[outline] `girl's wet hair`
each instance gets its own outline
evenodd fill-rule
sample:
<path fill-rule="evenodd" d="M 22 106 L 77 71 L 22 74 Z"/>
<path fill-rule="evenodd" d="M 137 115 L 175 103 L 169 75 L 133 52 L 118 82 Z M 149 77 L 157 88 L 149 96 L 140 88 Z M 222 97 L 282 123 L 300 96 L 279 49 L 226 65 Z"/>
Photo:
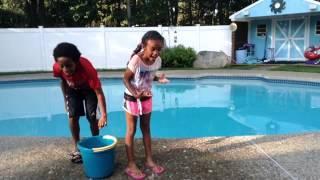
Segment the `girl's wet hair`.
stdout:
<path fill-rule="evenodd" d="M 142 48 L 146 45 L 148 40 L 160 40 L 163 44 L 164 42 L 164 37 L 158 32 L 154 30 L 152 30 L 147 32 L 143 35 L 143 36 L 141 40 L 141 43 L 139 43 L 131 56 L 131 57 L 136 54 L 140 52 Z"/>
<path fill-rule="evenodd" d="M 55 48 L 54 47 L 53 54 L 55 61 L 57 61 L 57 58 L 62 57 L 66 57 L 70 58 L 75 62 L 79 62 L 79 61 L 81 54 L 77 47 L 74 44 L 66 42 L 61 42 L 63 43 L 59 43 Z"/>

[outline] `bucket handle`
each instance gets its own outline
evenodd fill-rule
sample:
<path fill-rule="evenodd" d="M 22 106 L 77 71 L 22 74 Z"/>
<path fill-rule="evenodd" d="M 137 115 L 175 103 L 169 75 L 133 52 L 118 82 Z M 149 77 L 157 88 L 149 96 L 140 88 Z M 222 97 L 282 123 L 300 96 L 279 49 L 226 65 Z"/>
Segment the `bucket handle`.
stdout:
<path fill-rule="evenodd" d="M 106 135 L 104 136 L 103 137 L 103 138 L 108 139 L 112 139 L 114 141 L 113 144 L 107 146 L 96 148 L 92 148 L 92 151 L 95 152 L 100 152 L 108 150 L 114 148 L 117 143 L 117 139 L 115 137 L 107 135 Z"/>

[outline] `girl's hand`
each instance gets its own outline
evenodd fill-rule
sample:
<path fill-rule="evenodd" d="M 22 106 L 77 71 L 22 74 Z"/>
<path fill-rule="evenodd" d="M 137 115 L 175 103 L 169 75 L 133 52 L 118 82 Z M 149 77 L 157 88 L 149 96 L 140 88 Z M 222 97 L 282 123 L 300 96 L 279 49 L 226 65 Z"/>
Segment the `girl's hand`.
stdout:
<path fill-rule="evenodd" d="M 101 117 L 98 122 L 98 128 L 100 129 L 106 126 L 107 124 L 107 119 L 105 117 Z"/>
<path fill-rule="evenodd" d="M 142 94 L 143 97 L 152 97 L 152 92 L 148 90 L 149 91 L 143 91 Z"/>
<path fill-rule="evenodd" d="M 148 90 L 143 90 L 145 91 L 136 91 L 136 94 L 134 96 L 136 99 L 140 99 L 142 97 L 151 97 L 152 96 L 152 92 Z"/>
<path fill-rule="evenodd" d="M 166 78 L 164 73 L 163 73 L 159 76 L 158 81 L 160 83 L 169 83 L 170 81 Z"/>
<path fill-rule="evenodd" d="M 140 99 L 143 95 L 143 91 L 140 91 L 136 90 L 136 94 L 135 92 L 134 96 L 136 99 Z"/>

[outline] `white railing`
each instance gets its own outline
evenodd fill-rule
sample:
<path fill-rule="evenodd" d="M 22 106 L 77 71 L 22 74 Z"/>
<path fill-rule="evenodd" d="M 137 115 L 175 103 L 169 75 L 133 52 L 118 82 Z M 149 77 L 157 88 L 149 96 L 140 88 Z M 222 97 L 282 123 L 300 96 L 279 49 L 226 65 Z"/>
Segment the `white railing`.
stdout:
<path fill-rule="evenodd" d="M 143 34 L 149 30 L 157 30 L 165 37 L 167 46 L 172 47 L 176 45 L 181 44 L 187 47 L 192 47 L 198 52 L 203 50 L 214 51 L 222 51 L 231 56 L 231 44 L 232 40 L 231 33 L 229 26 L 198 26 L 172 27 L 165 27 L 161 26 L 155 27 L 131 27 L 111 28 L 107 27 L 89 28 L 45 28 L 41 27 L 37 28 L 18 28 L 0 29 L 0 51 L 1 55 L 0 60 L 1 64 L 0 68 L 0 72 L 29 71 L 51 71 L 53 62 L 52 52 L 54 47 L 61 42 L 70 42 L 76 44 L 84 57 L 89 58 L 97 69 L 113 69 L 124 68 L 133 50 L 139 42 Z"/>

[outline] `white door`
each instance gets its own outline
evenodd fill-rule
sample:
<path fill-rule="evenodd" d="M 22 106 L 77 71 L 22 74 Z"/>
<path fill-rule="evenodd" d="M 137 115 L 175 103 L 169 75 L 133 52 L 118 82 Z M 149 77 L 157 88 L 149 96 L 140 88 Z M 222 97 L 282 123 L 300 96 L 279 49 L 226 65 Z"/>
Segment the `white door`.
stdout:
<path fill-rule="evenodd" d="M 274 26 L 274 32 L 275 32 L 274 36 L 275 58 L 276 60 L 281 61 L 297 61 L 301 60 L 302 61 L 305 59 L 303 53 L 304 55 L 304 51 L 306 42 L 306 19 L 287 19 L 285 20 L 279 20 L 275 21 Z"/>

